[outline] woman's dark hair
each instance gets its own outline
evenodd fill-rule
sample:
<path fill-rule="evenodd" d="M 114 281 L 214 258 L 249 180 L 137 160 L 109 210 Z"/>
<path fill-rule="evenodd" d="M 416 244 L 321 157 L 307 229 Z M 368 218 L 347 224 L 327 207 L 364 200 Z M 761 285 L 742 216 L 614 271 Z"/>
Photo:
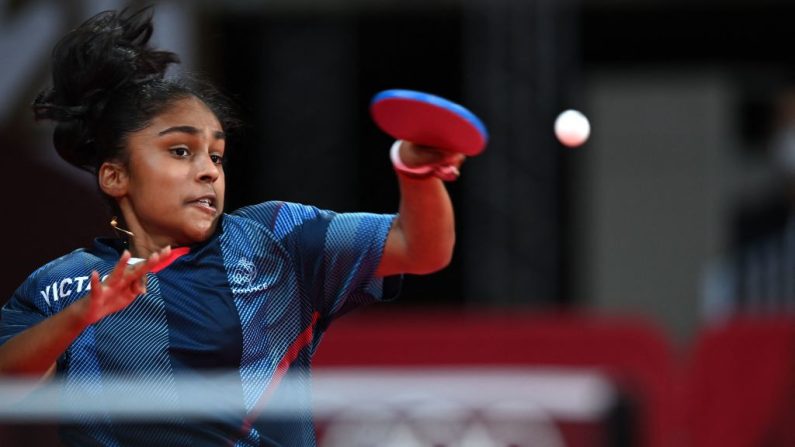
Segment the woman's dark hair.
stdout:
<path fill-rule="evenodd" d="M 52 87 L 41 92 L 32 104 L 35 119 L 49 119 L 57 122 L 53 137 L 55 148 L 64 161 L 95 174 L 103 162 L 111 160 L 126 160 L 124 149 L 127 137 L 130 133 L 146 127 L 152 119 L 177 100 L 193 96 L 203 101 L 217 117 L 226 131 L 236 126 L 237 121 L 232 115 L 228 100 L 207 83 L 194 79 L 166 79 L 164 75 L 169 65 L 180 61 L 174 53 L 152 49 L 148 43 L 153 31 L 151 6 L 133 13 L 126 9 L 120 12 L 108 11 L 98 14 L 70 32 L 57 43 L 52 54 Z"/>

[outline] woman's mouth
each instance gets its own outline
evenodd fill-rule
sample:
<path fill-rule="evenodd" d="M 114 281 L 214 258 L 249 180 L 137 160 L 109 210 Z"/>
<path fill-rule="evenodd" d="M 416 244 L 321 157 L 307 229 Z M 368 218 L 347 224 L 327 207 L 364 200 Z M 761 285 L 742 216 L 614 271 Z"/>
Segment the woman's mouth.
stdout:
<path fill-rule="evenodd" d="M 212 197 L 202 197 L 198 199 L 188 203 L 191 205 L 193 205 L 214 215 L 216 213 L 217 209 L 215 205 L 215 199 Z"/>

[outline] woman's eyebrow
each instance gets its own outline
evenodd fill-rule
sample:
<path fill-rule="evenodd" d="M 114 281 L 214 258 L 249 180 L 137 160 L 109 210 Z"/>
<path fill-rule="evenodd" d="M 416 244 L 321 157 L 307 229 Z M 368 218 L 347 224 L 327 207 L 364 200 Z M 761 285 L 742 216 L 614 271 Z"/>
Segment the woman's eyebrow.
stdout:
<path fill-rule="evenodd" d="M 182 126 L 175 126 L 171 127 L 159 132 L 157 136 L 162 136 L 171 133 L 185 133 L 191 135 L 196 135 L 200 133 L 200 130 L 192 126 L 184 125 Z M 214 131 L 213 134 L 214 138 L 220 140 L 225 140 L 225 133 L 222 131 Z"/>

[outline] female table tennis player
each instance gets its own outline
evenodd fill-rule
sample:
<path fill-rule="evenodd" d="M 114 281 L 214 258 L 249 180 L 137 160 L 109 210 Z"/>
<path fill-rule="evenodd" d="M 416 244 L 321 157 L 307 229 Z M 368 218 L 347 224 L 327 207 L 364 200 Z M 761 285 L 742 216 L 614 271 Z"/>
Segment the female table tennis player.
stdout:
<path fill-rule="evenodd" d="M 434 173 L 418 176 L 403 167 L 460 165 L 464 158 L 405 143 L 400 146 L 397 165 L 401 196 L 399 214 L 336 213 L 294 203 L 266 202 L 224 214 L 226 132 L 235 124 L 221 95 L 206 85 L 164 78 L 166 68 L 177 61 L 176 54 L 152 49 L 147 43 L 153 29 L 151 11 L 100 13 L 66 35 L 53 50 L 53 86 L 40 94 L 33 104 L 35 118 L 55 121 L 54 147 L 64 160 L 95 175 L 102 194 L 108 198 L 117 216 L 118 239 L 97 239 L 91 248 L 76 250 L 37 269 L 17 290 L 3 309 L 0 327 L 0 371 L 3 375 L 56 376 L 82 390 L 99 390 L 104 376 L 119 375 L 157 383 L 166 398 L 183 399 L 175 377 L 220 369 L 240 370 L 239 401 L 246 414 L 226 415 L 208 424 L 177 420 L 154 424 L 119 424 L 108 418 L 86 418 L 60 429 L 65 445 L 315 445 L 312 421 L 308 412 L 287 421 L 257 419 L 257 411 L 280 397 L 285 374 L 299 378 L 291 383 L 308 383 L 311 353 L 332 319 L 354 308 L 390 294 L 391 275 L 431 273 L 448 265 L 454 243 L 453 210 L 442 181 Z"/>

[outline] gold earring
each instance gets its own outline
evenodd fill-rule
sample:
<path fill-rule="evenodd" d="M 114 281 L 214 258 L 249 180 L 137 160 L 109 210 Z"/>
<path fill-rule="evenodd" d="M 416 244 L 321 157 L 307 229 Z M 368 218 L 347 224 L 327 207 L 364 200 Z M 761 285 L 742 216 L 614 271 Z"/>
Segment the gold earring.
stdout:
<path fill-rule="evenodd" d="M 122 232 L 132 237 L 134 237 L 133 233 L 127 230 L 118 227 L 117 217 L 113 216 L 110 222 L 111 227 L 116 231 L 118 232 Z"/>

